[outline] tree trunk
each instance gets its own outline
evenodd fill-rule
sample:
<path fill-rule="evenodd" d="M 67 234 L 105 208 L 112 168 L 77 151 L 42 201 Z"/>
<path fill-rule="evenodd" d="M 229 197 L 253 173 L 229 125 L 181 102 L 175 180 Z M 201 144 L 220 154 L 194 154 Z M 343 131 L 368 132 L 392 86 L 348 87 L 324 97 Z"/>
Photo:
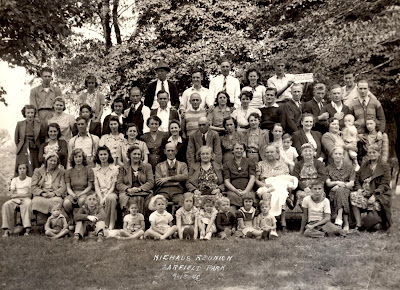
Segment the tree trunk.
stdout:
<path fill-rule="evenodd" d="M 118 12 L 119 0 L 113 0 L 113 9 L 112 13 L 113 17 L 113 23 L 116 36 L 117 43 L 120 44 L 122 43 L 121 35 L 119 26 L 118 21 Z"/>
<path fill-rule="evenodd" d="M 112 46 L 111 37 L 110 15 L 110 0 L 102 0 L 99 4 L 99 6 L 98 6 L 100 10 L 101 20 L 103 28 L 105 41 L 106 46 L 106 50 L 107 50 Z"/>

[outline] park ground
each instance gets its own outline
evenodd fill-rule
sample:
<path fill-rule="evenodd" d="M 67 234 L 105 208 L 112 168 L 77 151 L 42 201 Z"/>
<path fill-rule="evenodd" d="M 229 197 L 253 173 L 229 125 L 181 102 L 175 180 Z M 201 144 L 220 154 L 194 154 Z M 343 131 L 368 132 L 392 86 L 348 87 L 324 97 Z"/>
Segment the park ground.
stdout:
<path fill-rule="evenodd" d="M 400 195 L 393 198 L 393 216 L 394 224 L 390 235 L 379 232 L 371 233 L 355 233 L 345 238 L 339 237 L 316 239 L 306 238 L 298 234 L 298 224 L 294 223 L 292 230 L 275 240 L 265 241 L 246 239 L 199 241 L 184 241 L 170 240 L 162 242 L 145 240 L 127 241 L 108 239 L 99 245 L 94 239 L 87 239 L 76 246 L 72 244 L 72 237 L 54 241 L 37 232 L 29 236 L 15 236 L 0 239 L 0 289 L 7 289 L 249 289 L 398 289 L 400 284 L 400 233 L 399 229 L 400 207 Z M 0 206 L 6 201 L 7 180 L 11 177 L 13 168 L 13 155 L 2 152 L 0 158 Z"/>

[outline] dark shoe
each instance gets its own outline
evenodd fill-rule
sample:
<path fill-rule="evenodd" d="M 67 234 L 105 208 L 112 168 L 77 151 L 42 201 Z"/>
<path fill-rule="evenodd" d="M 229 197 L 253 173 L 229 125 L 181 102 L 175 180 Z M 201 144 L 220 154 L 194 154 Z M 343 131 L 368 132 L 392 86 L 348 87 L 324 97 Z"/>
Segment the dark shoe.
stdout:
<path fill-rule="evenodd" d="M 262 232 L 261 239 L 265 240 L 269 240 L 270 238 L 270 231 L 263 230 L 265 231 Z"/>
<path fill-rule="evenodd" d="M 246 237 L 251 239 L 252 238 L 255 236 L 250 232 L 247 232 L 246 235 Z"/>
<path fill-rule="evenodd" d="M 284 233 L 288 233 L 287 227 L 286 226 L 282 226 L 282 232 Z"/>
<path fill-rule="evenodd" d="M 192 239 L 194 238 L 194 231 L 193 229 L 189 227 L 190 228 L 185 228 L 183 232 L 183 239 L 193 240 Z"/>

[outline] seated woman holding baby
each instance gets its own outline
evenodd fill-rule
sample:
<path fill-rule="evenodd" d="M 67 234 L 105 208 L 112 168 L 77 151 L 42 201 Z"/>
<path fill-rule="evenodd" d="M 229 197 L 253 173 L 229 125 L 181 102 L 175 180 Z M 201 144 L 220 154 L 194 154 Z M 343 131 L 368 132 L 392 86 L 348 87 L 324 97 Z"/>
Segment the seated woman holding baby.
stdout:
<path fill-rule="evenodd" d="M 270 213 L 274 216 L 281 216 L 281 225 L 285 231 L 286 227 L 285 211 L 286 207 L 285 204 L 291 190 L 296 188 L 298 184 L 297 178 L 293 176 L 289 175 L 289 169 L 286 163 L 280 157 L 280 153 L 279 149 L 273 145 L 267 145 L 265 148 L 265 157 L 263 161 L 258 162 L 256 170 L 257 174 L 256 185 L 260 188 L 256 191 L 261 200 L 271 200 L 271 208 Z"/>

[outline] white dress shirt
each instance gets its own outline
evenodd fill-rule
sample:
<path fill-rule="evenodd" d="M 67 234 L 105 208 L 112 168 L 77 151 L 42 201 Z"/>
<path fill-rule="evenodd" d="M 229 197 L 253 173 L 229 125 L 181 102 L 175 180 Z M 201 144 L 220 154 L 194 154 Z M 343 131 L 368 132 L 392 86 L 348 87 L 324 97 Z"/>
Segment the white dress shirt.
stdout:
<path fill-rule="evenodd" d="M 157 111 L 157 115 L 161 120 L 162 122 L 160 127 L 159 128 L 160 131 L 165 132 L 169 132 L 169 127 L 170 109 L 168 106 L 167 108 L 163 110 L 164 109 L 158 108 Z"/>
<path fill-rule="evenodd" d="M 157 82 L 154 99 L 151 109 L 155 109 L 159 108 L 159 104 L 157 100 L 157 94 L 162 88 L 162 81 L 158 79 Z M 166 79 L 164 82 L 163 80 L 164 85 L 164 89 L 169 95 L 170 98 L 170 94 L 168 82 Z M 171 106 L 171 102 L 169 101 L 167 105 L 168 108 L 172 107 Z"/>
<path fill-rule="evenodd" d="M 234 104 L 235 108 L 239 108 L 241 105 L 239 98 L 240 94 L 240 83 L 238 79 L 232 76 L 228 75 L 226 78 L 226 91 L 230 97 L 230 101 Z M 221 74 L 211 79 L 209 87 L 211 95 L 212 95 L 214 100 L 215 100 L 218 93 L 223 90 L 223 86 L 225 77 Z"/>
<path fill-rule="evenodd" d="M 199 90 L 195 89 L 193 86 L 184 91 L 180 100 L 180 109 L 186 110 L 190 108 L 191 109 L 192 108 L 190 102 L 190 97 L 193 93 L 197 93 L 201 96 L 201 101 L 200 108 L 205 108 L 206 103 L 209 107 L 210 107 L 214 105 L 214 99 L 210 93 L 210 90 L 202 86 L 201 86 Z"/>
<path fill-rule="evenodd" d="M 278 91 L 287 86 L 288 82 L 294 80 L 294 75 L 292 74 L 283 74 L 285 75 L 281 78 L 278 78 L 277 75 L 272 76 L 272 77 L 267 81 L 268 87 L 276 88 Z M 285 92 L 278 98 L 280 99 L 284 97 L 287 98 L 292 98 L 290 87 L 285 90 Z"/>

